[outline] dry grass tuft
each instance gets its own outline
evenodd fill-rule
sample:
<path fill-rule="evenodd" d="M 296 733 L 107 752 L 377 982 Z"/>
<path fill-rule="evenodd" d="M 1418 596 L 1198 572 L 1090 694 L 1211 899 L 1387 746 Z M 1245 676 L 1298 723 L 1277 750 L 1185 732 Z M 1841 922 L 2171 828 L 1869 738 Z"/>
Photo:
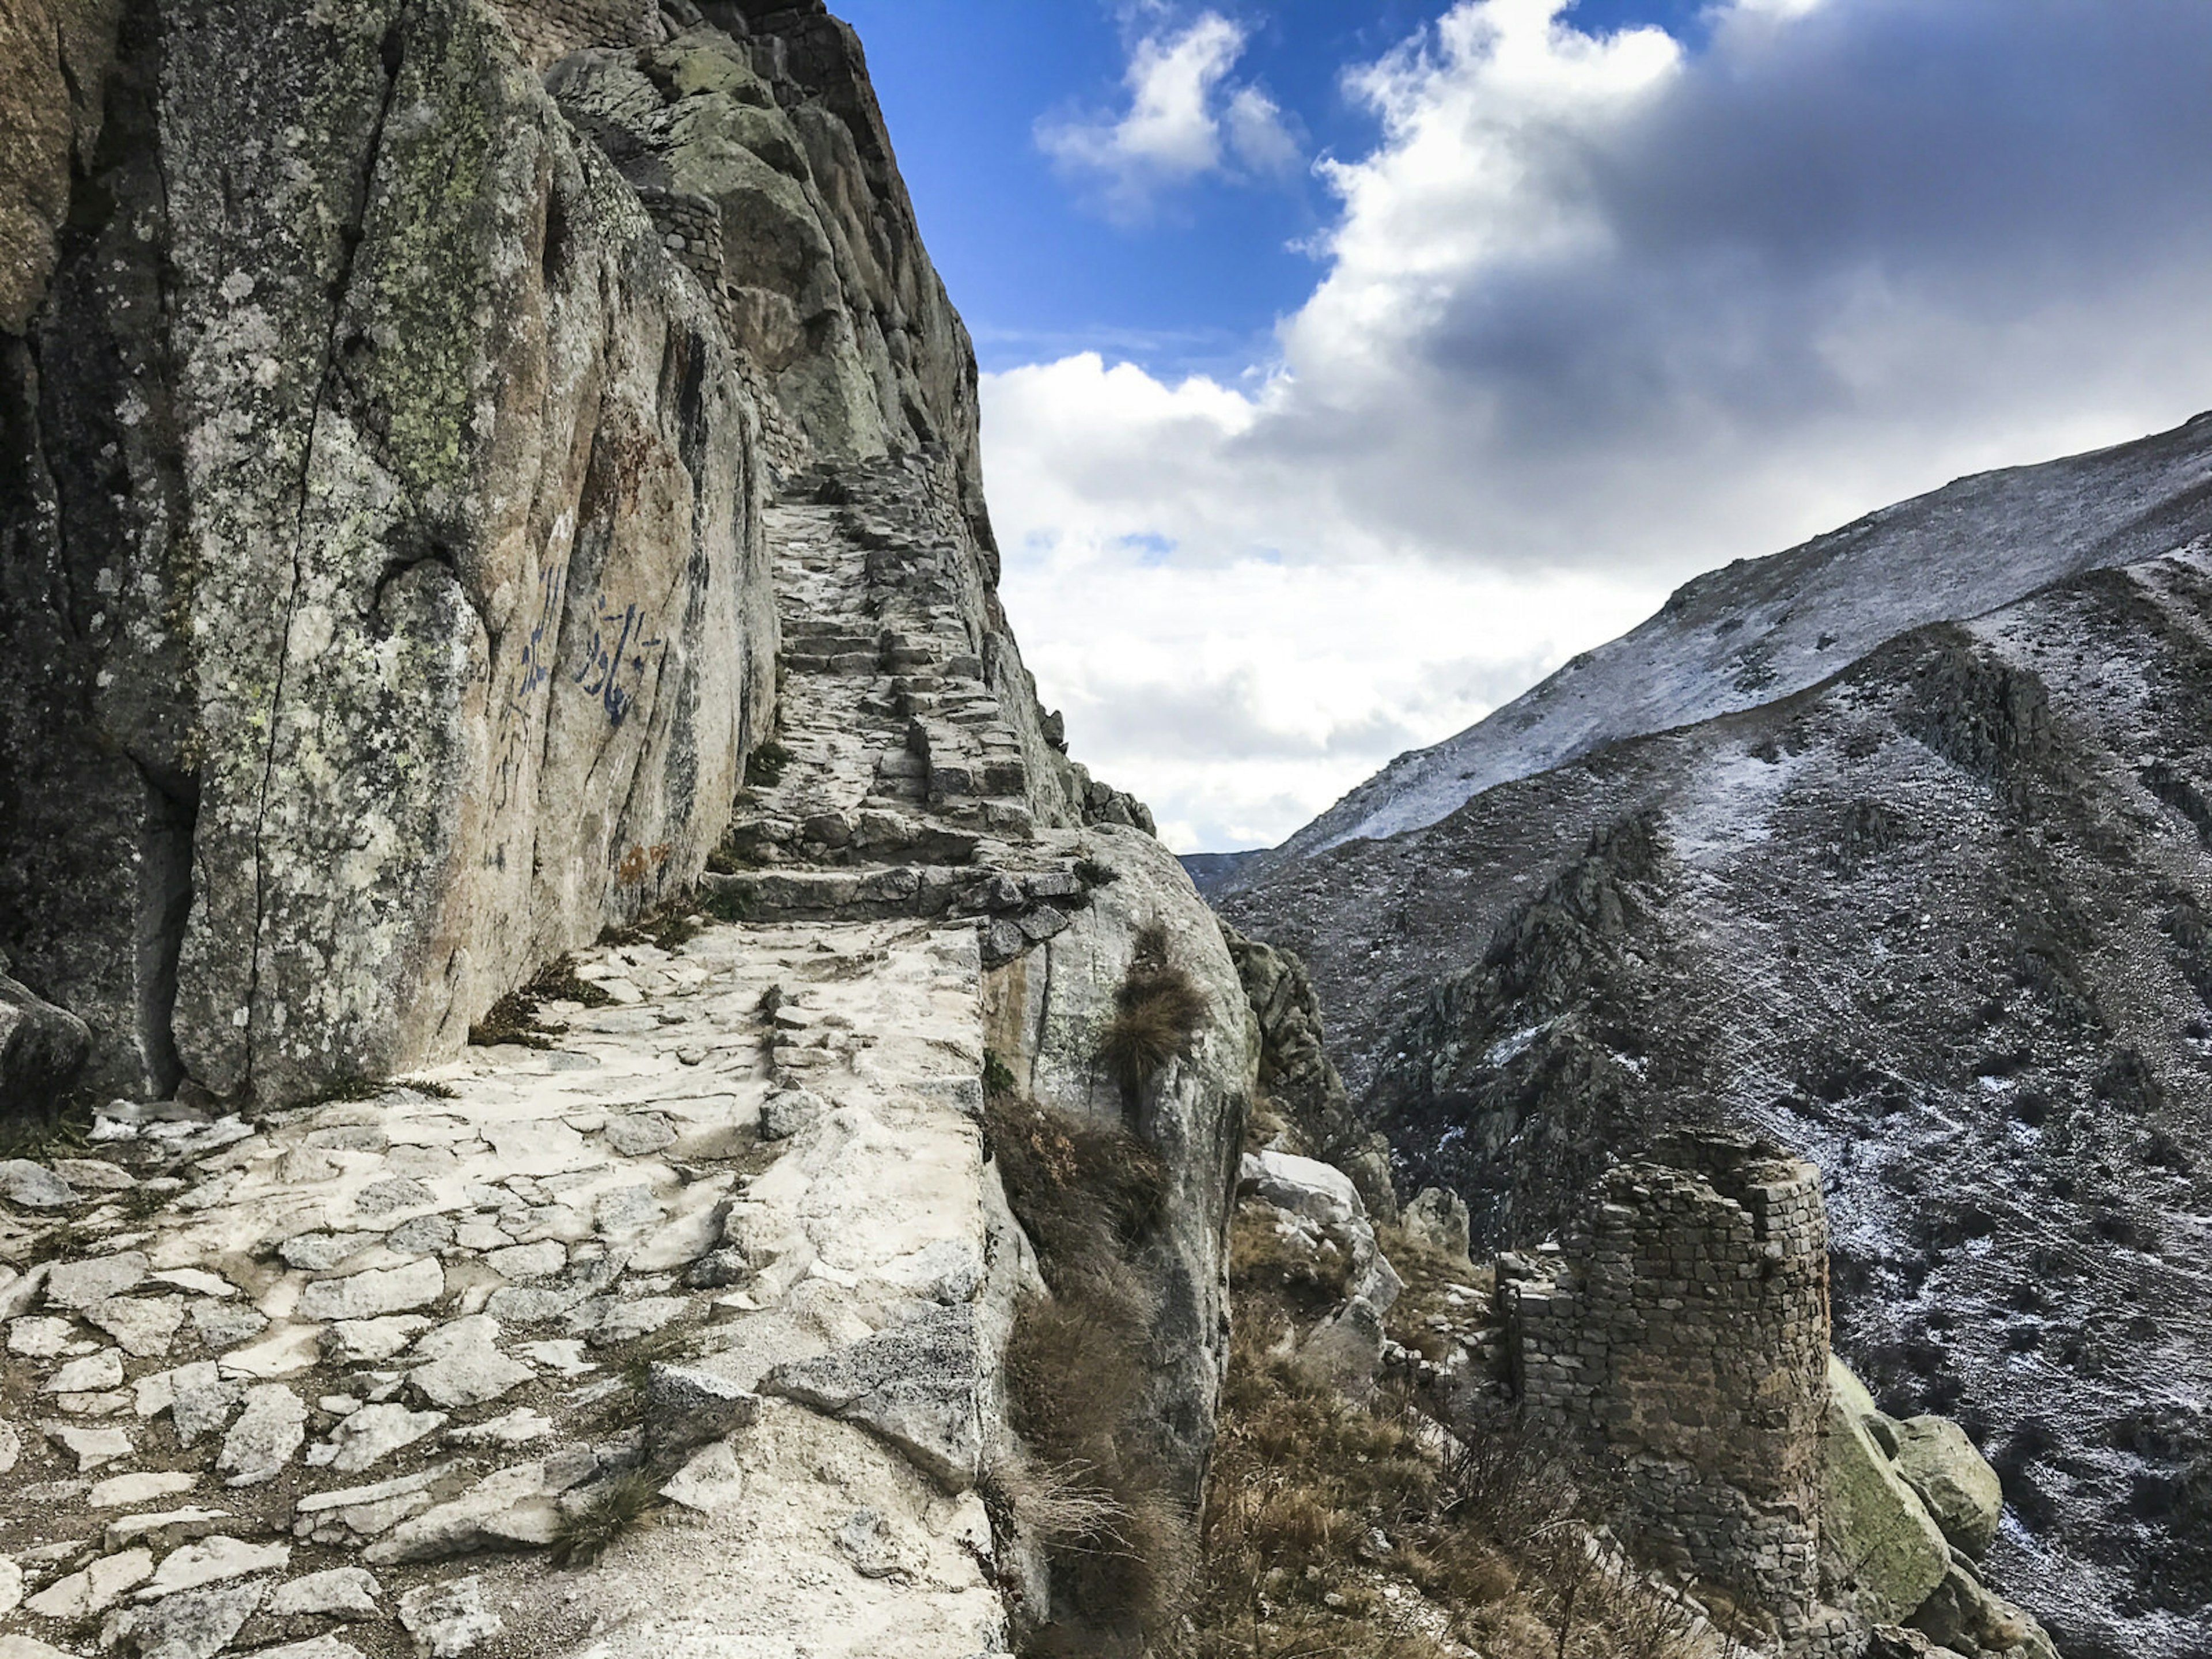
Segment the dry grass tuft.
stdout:
<path fill-rule="evenodd" d="M 663 1479 L 644 1468 L 622 1474 L 588 1490 L 583 1501 L 562 1511 L 549 1558 L 556 1569 L 590 1567 L 620 1538 L 656 1524 L 659 1511 L 665 1505 L 658 1491 Z"/>
<path fill-rule="evenodd" d="M 1083 1124 L 1001 1088 L 987 1095 L 986 1126 L 992 1158 L 997 1159 L 1012 1208 L 1038 1251 L 1043 1276 L 1056 1297 L 1085 1298 L 1106 1306 L 1134 1296 L 1127 1259 L 1133 1249 L 1157 1226 L 1166 1200 L 1169 1170 L 1158 1153 L 1123 1129 Z"/>
<path fill-rule="evenodd" d="M 1139 1093 L 1171 1060 L 1186 1054 L 1206 1015 L 1205 998 L 1186 972 L 1170 960 L 1167 934 L 1156 924 L 1139 932 L 1133 959 L 1116 992 L 1116 1013 L 1100 1040 L 1099 1056 L 1127 1094 Z"/>
<path fill-rule="evenodd" d="M 1341 1304 L 1348 1295 L 1352 1261 L 1350 1254 L 1325 1238 L 1320 1250 L 1280 1233 L 1273 1212 L 1261 1205 L 1241 1206 L 1232 1219 L 1231 1248 L 1231 1287 L 1241 1304 L 1260 1305 L 1310 1322 Z"/>
<path fill-rule="evenodd" d="M 514 1045 L 543 1050 L 551 1048 L 550 1037 L 563 1035 L 568 1028 L 545 1023 L 540 1017 L 542 1002 L 565 1000 L 589 1008 L 607 1006 L 614 999 L 601 988 L 578 977 L 573 956 L 565 954 L 544 967 L 529 982 L 497 1000 L 482 1021 L 470 1027 L 469 1042 L 476 1046 Z"/>

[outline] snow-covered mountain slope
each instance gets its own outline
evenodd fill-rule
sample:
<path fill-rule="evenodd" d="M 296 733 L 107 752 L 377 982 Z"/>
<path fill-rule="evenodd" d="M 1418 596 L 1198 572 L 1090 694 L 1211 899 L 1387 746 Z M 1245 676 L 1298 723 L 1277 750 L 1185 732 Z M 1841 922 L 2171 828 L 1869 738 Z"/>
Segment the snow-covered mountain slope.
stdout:
<path fill-rule="evenodd" d="M 1979 617 L 2065 576 L 2157 556 L 2202 541 L 2204 503 L 2212 491 L 2212 414 L 2163 434 L 2076 457 L 1969 477 L 1768 558 L 1739 562 L 1686 583 L 1656 615 L 1630 633 L 1580 657 L 1486 720 L 1433 747 L 1401 756 L 1278 848 L 1201 882 L 1230 891 L 1265 881 L 1268 871 L 1353 839 L 1384 837 L 1435 823 L 1482 792 L 1618 742 L 1771 702 L 1829 678 L 1887 641 L 1918 625 Z"/>

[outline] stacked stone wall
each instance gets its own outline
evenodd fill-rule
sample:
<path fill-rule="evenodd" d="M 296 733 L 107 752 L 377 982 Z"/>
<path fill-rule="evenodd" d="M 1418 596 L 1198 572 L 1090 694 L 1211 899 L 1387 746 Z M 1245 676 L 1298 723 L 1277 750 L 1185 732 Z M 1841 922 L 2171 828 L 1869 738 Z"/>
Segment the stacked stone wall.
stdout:
<path fill-rule="evenodd" d="M 1532 1421 L 1565 1431 L 1619 1488 L 1620 1507 L 1643 1553 L 1772 1615 L 1785 1653 L 1829 1656 L 1856 1650 L 1850 1622 L 1820 1603 L 1817 1484 L 1829 1335 L 1826 1217 L 1817 1170 L 1768 1147 L 1735 1140 L 1682 1138 L 1662 1143 L 1653 1159 L 1608 1171 L 1590 1207 L 1565 1238 L 1558 1273 L 1503 1284 L 1516 1384 Z"/>
<path fill-rule="evenodd" d="M 641 46 L 659 43 L 664 37 L 658 0 L 499 0 L 499 7 L 526 60 L 540 70 L 571 52 L 592 46 Z"/>
<path fill-rule="evenodd" d="M 711 198 L 639 185 L 637 193 L 672 256 L 697 281 L 733 349 L 738 374 L 758 412 L 763 457 L 781 476 L 799 472 L 814 459 L 812 447 L 805 433 L 789 418 L 772 381 L 744 345 L 755 334 L 744 314 L 745 297 L 742 286 L 732 280 L 722 210 Z"/>

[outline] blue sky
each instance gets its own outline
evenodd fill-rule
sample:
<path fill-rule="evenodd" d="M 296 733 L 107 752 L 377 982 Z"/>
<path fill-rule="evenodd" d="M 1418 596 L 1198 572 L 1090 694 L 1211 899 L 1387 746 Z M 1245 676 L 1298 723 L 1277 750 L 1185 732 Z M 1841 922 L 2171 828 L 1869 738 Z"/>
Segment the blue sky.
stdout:
<path fill-rule="evenodd" d="M 1254 190 L 1221 180 L 1199 180 L 1139 226 L 1116 224 L 1087 206 L 1035 140 L 1039 120 L 1112 105 L 1121 96 L 1125 30 L 1102 0 L 842 0 L 834 8 L 860 31 L 928 247 L 974 335 L 984 368 L 1006 369 L 1048 353 L 1092 348 L 1126 356 L 1158 373 L 1240 373 L 1267 352 L 1273 325 L 1310 295 L 1320 271 L 1303 246 L 1329 224 L 1334 204 L 1309 172 Z M 1239 74 L 1264 86 L 1284 107 L 1312 154 L 1361 152 L 1376 141 L 1376 119 L 1347 97 L 1340 82 L 1346 65 L 1376 59 L 1447 9 L 1441 0 L 1278 0 L 1219 9 L 1251 31 Z M 1589 28 L 1652 23 L 1696 37 L 1699 0 L 1581 0 L 1571 15 Z"/>
<path fill-rule="evenodd" d="M 1461 730 L 1581 651 L 1634 624 L 1698 570 L 1778 549 L 1958 475 L 2137 436 L 2212 406 L 2212 107 L 2199 83 L 2212 52 L 2212 6 L 2188 0 L 832 0 L 860 32 L 928 246 L 975 337 L 984 374 L 985 461 L 1011 612 L 1046 705 L 1064 708 L 1074 752 L 1150 802 L 1182 850 L 1276 842 L 1395 754 Z"/>
<path fill-rule="evenodd" d="M 1292 247 L 1324 228 L 1329 204 L 1304 173 L 1261 191 L 1200 180 L 1141 226 L 1116 225 L 1085 204 L 1034 139 L 1039 120 L 1115 102 L 1125 64 L 1122 33 L 1109 7 L 1086 0 L 848 0 L 837 9 L 860 30 L 930 251 L 976 338 L 979 360 L 989 369 L 1033 361 L 1041 353 L 1100 346 L 1166 373 L 1194 367 L 1237 373 L 1261 350 L 1275 320 L 1305 299 L 1317 276 L 1313 257 Z M 1243 69 L 1294 114 L 1316 151 L 1371 144 L 1376 124 L 1346 101 L 1336 82 L 1345 63 L 1379 56 L 1442 9 L 1412 0 L 1298 0 L 1230 9 L 1253 29 Z"/>

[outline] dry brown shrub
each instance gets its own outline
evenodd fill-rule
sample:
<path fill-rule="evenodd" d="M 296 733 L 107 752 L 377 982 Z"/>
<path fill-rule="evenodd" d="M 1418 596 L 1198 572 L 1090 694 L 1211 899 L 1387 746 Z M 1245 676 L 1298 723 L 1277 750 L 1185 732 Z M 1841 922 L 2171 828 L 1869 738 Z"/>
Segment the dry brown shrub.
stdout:
<path fill-rule="evenodd" d="M 1160 1224 L 1169 1176 L 1160 1156 L 1123 1128 L 1085 1124 L 1041 1107 L 1002 1085 L 987 1091 L 986 1133 L 1012 1208 L 1032 1242 L 1051 1297 L 1022 1309 L 1009 1340 L 1005 1367 L 1011 1419 L 1031 1454 L 995 1474 L 1000 1498 L 1044 1540 L 1052 1571 L 1054 1616 L 1029 1643 L 1032 1654 L 1092 1654 L 1132 1650 L 1180 1607 L 1194 1549 L 1190 1521 L 1166 1487 L 1163 1468 L 1146 1453 L 1146 1358 L 1155 1302 L 1133 1259 Z"/>
<path fill-rule="evenodd" d="M 1348 1293 L 1352 1261 L 1347 1251 L 1332 1245 L 1320 1252 L 1282 1234 L 1269 1207 L 1249 1204 L 1240 1208 L 1232 1221 L 1231 1253 L 1232 1291 L 1242 1300 L 1270 1302 L 1284 1312 L 1310 1319 L 1341 1304 Z"/>

